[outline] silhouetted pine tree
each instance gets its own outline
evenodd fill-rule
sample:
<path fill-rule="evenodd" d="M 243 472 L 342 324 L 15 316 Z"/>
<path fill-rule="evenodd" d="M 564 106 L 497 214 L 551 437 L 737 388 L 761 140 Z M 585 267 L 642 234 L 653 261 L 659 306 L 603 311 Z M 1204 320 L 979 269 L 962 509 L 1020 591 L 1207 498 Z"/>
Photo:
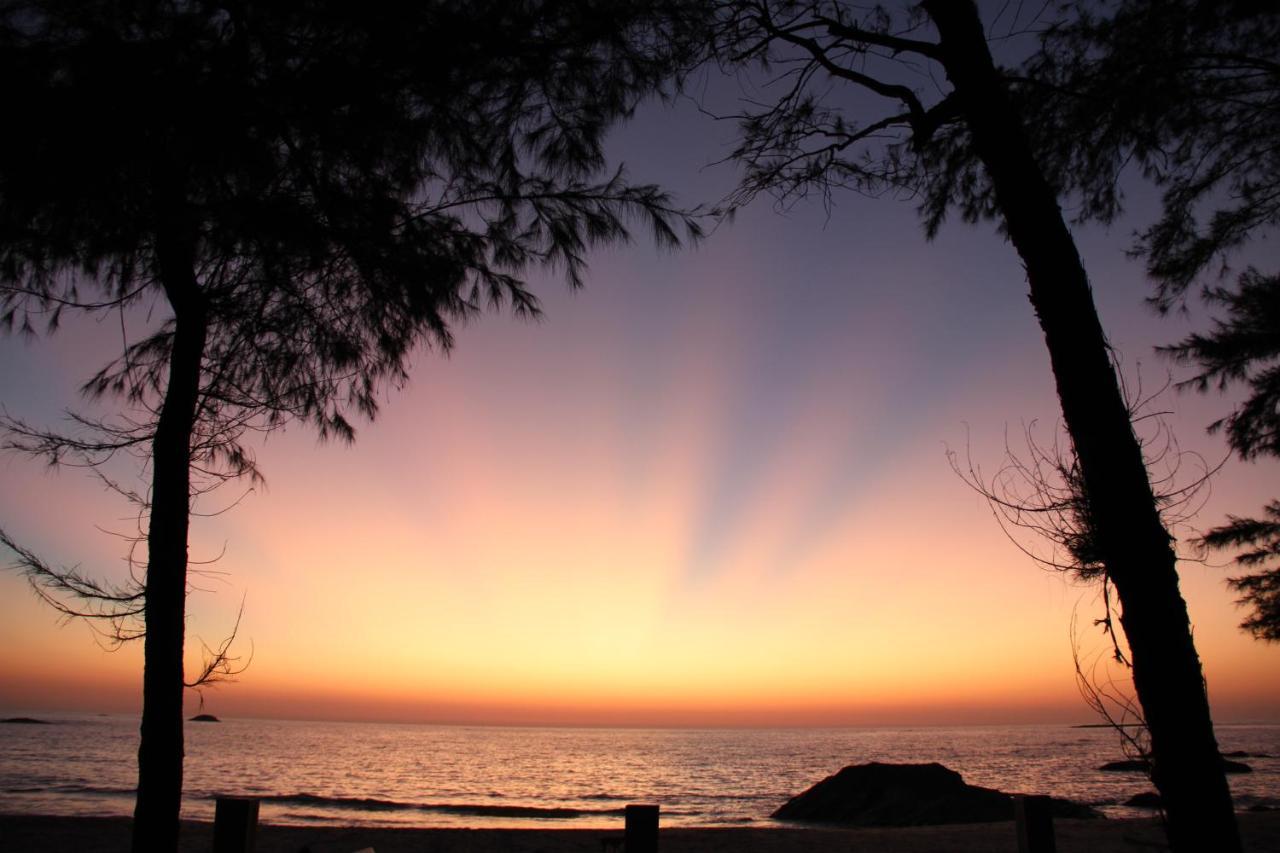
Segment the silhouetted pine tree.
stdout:
<path fill-rule="evenodd" d="M 719 5 L 718 55 L 726 65 L 755 61 L 773 67 L 778 95 L 740 117 L 742 134 L 734 156 L 747 168 L 744 183 L 731 203 L 740 204 L 762 191 L 787 199 L 848 188 L 874 195 L 898 193 L 920 199 L 927 234 L 934 234 L 950 211 L 958 210 L 967 221 L 995 220 L 1025 265 L 1031 301 L 1044 336 L 1088 514 L 1091 554 L 1100 562 L 1120 601 L 1136 692 L 1150 730 L 1154 780 L 1167 813 L 1170 841 L 1175 851 L 1240 850 L 1231 798 L 1222 770 L 1202 674 L 1176 572 L 1176 561 L 1095 308 L 1087 275 L 1057 199 L 1069 187 L 1056 183 L 1056 162 L 1044 158 L 1016 75 L 996 67 L 988 48 L 984 29 L 972 0 L 927 0 L 897 16 L 880 5 L 870 10 L 850 3 L 795 0 L 727 0 Z"/>
<path fill-rule="evenodd" d="M 0 136 L 0 314 L 9 329 L 54 328 L 64 310 L 152 314 L 159 320 L 86 384 L 88 394 L 119 396 L 138 420 L 104 419 L 91 439 L 56 436 L 10 421 L 12 443 L 58 459 L 140 449 L 152 481 L 144 505 L 146 568 L 142 590 L 117 593 L 19 550 L 19 560 L 53 592 L 83 595 L 94 614 L 143 621 L 121 636 L 145 636 L 144 698 L 133 850 L 175 851 L 182 781 L 185 599 L 188 582 L 187 536 L 192 495 L 213 480 L 257 473 L 242 435 L 301 418 L 325 436 L 352 439 L 351 414 L 374 417 L 379 389 L 402 382 L 414 346 L 450 347 L 451 325 L 492 305 L 537 312 L 522 276 L 531 266 L 558 266 L 576 286 L 590 246 L 627 238 L 627 219 L 642 218 L 660 244 L 678 244 L 680 227 L 698 230 L 656 187 L 630 185 L 621 171 L 603 174 L 603 133 L 670 77 L 682 56 L 681 4 L 622 0 L 427 0 L 402 4 L 359 4 L 322 0 L 280 4 L 178 0 L 136 4 L 111 0 L 44 0 L 0 5 L 0 68 L 7 120 Z"/>

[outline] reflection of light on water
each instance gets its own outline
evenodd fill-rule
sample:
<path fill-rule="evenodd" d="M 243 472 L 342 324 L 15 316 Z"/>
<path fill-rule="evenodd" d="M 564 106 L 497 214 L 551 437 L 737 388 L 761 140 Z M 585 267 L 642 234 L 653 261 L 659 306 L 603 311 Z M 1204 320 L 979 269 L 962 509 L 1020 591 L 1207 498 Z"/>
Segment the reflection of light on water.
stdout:
<path fill-rule="evenodd" d="M 263 796 L 262 821 L 285 824 L 349 824 L 377 826 L 617 828 L 627 802 L 659 802 L 664 826 L 771 825 L 768 816 L 782 802 L 845 765 L 870 761 L 942 763 L 960 772 L 968 783 L 1014 792 L 1044 793 L 1101 806 L 1109 816 L 1142 816 L 1150 813 L 1115 805 L 1151 787 L 1141 774 L 1097 772 L 1099 764 L 1121 757 L 1116 736 L 1109 730 L 1052 726 L 890 729 L 690 730 L 534 729 L 230 720 L 220 724 L 188 727 L 184 818 L 211 820 L 216 794 Z M 0 741 L 0 811 L 19 813 L 126 815 L 132 813 L 137 723 L 133 718 L 66 717 L 49 726 L 7 727 Z M 1222 748 L 1278 756 L 1246 759 L 1256 772 L 1229 778 L 1241 805 L 1280 799 L 1280 726 L 1220 726 Z"/>

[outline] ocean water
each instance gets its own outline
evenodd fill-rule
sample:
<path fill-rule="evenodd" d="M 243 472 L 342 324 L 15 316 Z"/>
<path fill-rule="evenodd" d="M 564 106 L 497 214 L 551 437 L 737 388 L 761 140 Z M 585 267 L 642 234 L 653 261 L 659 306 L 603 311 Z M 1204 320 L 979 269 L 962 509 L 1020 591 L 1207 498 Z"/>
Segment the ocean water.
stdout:
<path fill-rule="evenodd" d="M 967 782 L 1012 792 L 1046 793 L 1088 803 L 1115 817 L 1149 814 L 1121 805 L 1129 796 L 1151 788 L 1142 774 L 1099 772 L 1098 765 L 1125 757 L 1116 734 L 1106 729 L 1059 726 L 727 730 L 523 728 L 466 727 L 232 719 L 217 723 L 188 723 L 184 817 L 209 820 L 219 794 L 261 797 L 261 821 L 281 824 L 464 827 L 618 827 L 625 803 L 658 802 L 663 826 L 770 826 L 769 814 L 787 799 L 848 764 L 872 761 L 940 762 L 962 774 Z M 131 814 L 138 724 L 135 717 L 49 715 L 50 725 L 0 725 L 0 812 L 69 815 Z M 1255 772 L 1229 777 L 1238 808 L 1280 805 L 1280 725 L 1219 726 L 1222 749 L 1266 756 L 1245 758 Z"/>

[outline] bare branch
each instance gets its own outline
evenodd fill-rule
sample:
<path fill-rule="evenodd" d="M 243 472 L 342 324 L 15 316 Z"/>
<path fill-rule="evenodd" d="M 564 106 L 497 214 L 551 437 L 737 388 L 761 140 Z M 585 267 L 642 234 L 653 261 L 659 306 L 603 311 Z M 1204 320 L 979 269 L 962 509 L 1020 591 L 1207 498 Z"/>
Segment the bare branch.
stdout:
<path fill-rule="evenodd" d="M 914 53 L 938 61 L 942 58 L 939 45 L 934 43 L 904 38 L 851 25 L 826 16 L 818 15 L 815 20 L 825 25 L 831 35 L 841 39 L 884 47 L 896 53 Z"/>
<path fill-rule="evenodd" d="M 906 107 L 915 120 L 923 119 L 925 109 L 914 91 L 904 85 L 887 83 L 874 77 L 837 64 L 830 56 L 830 48 L 821 44 L 816 40 L 797 34 L 804 27 L 781 28 L 775 25 L 770 18 L 762 15 L 757 19 L 762 29 L 770 36 L 801 48 L 807 52 L 813 60 L 832 76 L 850 82 L 884 97 L 898 101 Z"/>
<path fill-rule="evenodd" d="M 1052 570 L 1067 572 L 1083 581 L 1108 583 L 1107 569 L 1096 542 L 1090 501 L 1070 438 L 1058 429 L 1047 445 L 1037 439 L 1035 420 L 1023 427 L 1023 450 L 1014 450 L 1005 436 L 1005 461 L 989 480 L 967 450 L 964 470 L 953 450 L 946 453 L 952 469 L 966 484 L 983 496 L 1007 537 L 1037 563 Z M 1151 409 L 1157 397 L 1168 390 L 1167 384 L 1153 395 L 1143 398 L 1140 383 L 1130 407 L 1130 422 L 1145 429 L 1145 434 L 1138 436 L 1162 519 L 1171 530 L 1190 521 L 1209 498 L 1212 477 L 1222 468 L 1225 459 L 1211 466 L 1199 454 L 1181 450 L 1161 411 Z M 1029 531 L 1033 538 L 1048 545 L 1047 554 L 1026 544 L 1014 531 Z M 1097 623 L 1113 634 L 1110 612 Z M 1179 559 L 1202 560 L 1201 556 L 1189 552 L 1181 554 Z M 1126 387 L 1125 396 L 1133 399 Z"/>
<path fill-rule="evenodd" d="M 246 601 L 243 597 L 234 625 L 229 635 L 221 641 L 216 649 L 211 648 L 202 640 L 203 661 L 200 673 L 195 679 L 184 683 L 185 688 L 199 690 L 203 688 L 215 686 L 220 683 L 236 680 L 236 677 L 246 671 L 252 662 L 253 652 L 252 643 L 247 659 L 231 655 L 230 650 L 238 634 Z"/>
<path fill-rule="evenodd" d="M 1116 679 L 1104 674 L 1105 663 L 1097 658 L 1087 667 L 1082 657 L 1077 613 L 1073 612 L 1070 629 L 1070 636 L 1077 687 L 1087 706 L 1108 726 L 1119 735 L 1124 753 L 1128 758 L 1142 761 L 1150 776 L 1151 760 L 1150 737 L 1145 718 L 1136 699 L 1132 694 L 1131 683 L 1128 679 Z"/>

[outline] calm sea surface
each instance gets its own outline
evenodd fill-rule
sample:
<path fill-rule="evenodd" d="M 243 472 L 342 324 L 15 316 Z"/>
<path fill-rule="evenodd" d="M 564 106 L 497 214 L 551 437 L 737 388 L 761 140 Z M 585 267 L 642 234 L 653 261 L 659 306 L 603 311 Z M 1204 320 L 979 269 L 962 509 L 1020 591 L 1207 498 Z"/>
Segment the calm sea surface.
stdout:
<path fill-rule="evenodd" d="M 726 730 L 545 729 L 229 720 L 219 723 L 188 723 L 184 817 L 211 819 L 215 796 L 227 794 L 261 797 L 261 819 L 272 823 L 493 827 L 529 826 L 616 827 L 627 802 L 659 802 L 663 825 L 721 826 L 770 825 L 769 814 L 791 796 L 848 764 L 872 761 L 939 762 L 962 773 L 967 782 L 1013 792 L 1053 794 L 1098 806 L 1111 817 L 1144 814 L 1119 804 L 1151 786 L 1141 774 L 1098 772 L 1100 764 L 1124 757 L 1116 735 L 1109 730 L 1046 726 L 1008 727 Z M 137 719 L 111 716 L 47 716 L 52 725 L 0 725 L 0 812 L 103 815 L 131 813 L 137 742 Z M 1280 726 L 1220 726 L 1218 733 L 1223 750 L 1268 756 L 1245 758 L 1255 772 L 1230 777 L 1238 808 L 1280 804 Z"/>

